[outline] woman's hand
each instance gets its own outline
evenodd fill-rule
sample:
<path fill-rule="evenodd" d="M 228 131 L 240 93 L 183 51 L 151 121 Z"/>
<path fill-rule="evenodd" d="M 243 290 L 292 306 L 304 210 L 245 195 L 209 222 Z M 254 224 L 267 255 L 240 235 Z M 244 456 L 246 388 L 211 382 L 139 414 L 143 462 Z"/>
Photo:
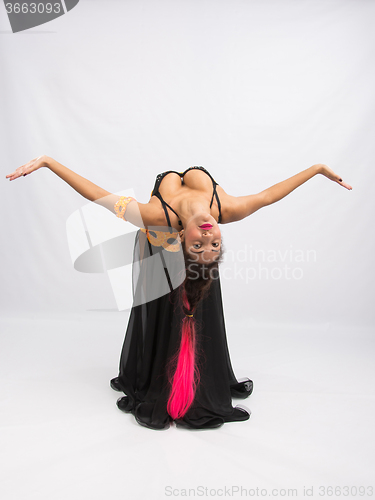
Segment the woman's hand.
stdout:
<path fill-rule="evenodd" d="M 344 182 L 340 176 L 334 173 L 332 169 L 330 169 L 327 165 L 321 164 L 317 164 L 313 166 L 316 167 L 318 172 L 319 173 L 325 176 L 329 179 L 336 182 L 340 185 L 344 187 L 349 190 L 352 190 L 352 187 L 348 184 Z"/>
<path fill-rule="evenodd" d="M 48 166 L 48 158 L 45 154 L 41 156 L 33 159 L 27 163 L 17 168 L 13 173 L 6 175 L 6 178 L 9 178 L 9 180 L 13 180 L 22 176 L 25 176 L 42 167 Z"/>

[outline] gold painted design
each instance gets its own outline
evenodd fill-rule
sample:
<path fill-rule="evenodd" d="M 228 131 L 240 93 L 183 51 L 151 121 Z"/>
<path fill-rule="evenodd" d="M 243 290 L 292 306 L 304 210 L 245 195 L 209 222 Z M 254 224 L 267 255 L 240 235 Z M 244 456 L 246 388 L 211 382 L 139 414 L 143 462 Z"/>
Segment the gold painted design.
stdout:
<path fill-rule="evenodd" d="M 135 202 L 135 198 L 131 197 L 121 196 L 114 206 L 114 209 L 117 217 L 122 218 L 126 221 L 125 216 L 124 218 L 127 207 L 128 203 L 130 203 L 133 199 Z"/>
<path fill-rule="evenodd" d="M 153 246 L 162 246 L 166 250 L 172 252 L 178 252 L 180 249 L 180 244 L 179 239 L 178 232 L 173 232 L 173 233 L 161 231 L 157 231 L 141 228 L 140 230 L 146 234 L 149 241 Z M 175 243 L 172 242 L 175 240 Z"/>

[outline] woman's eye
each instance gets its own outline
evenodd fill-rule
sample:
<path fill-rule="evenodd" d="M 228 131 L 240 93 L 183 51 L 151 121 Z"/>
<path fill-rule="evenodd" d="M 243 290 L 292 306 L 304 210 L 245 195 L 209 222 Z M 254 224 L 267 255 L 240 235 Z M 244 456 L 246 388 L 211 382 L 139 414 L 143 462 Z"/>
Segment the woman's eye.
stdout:
<path fill-rule="evenodd" d="M 198 249 L 199 249 L 201 245 L 199 244 L 193 244 L 193 248 Z"/>
<path fill-rule="evenodd" d="M 215 247 L 218 247 L 219 245 L 220 244 L 216 242 L 216 243 L 211 244 Z"/>

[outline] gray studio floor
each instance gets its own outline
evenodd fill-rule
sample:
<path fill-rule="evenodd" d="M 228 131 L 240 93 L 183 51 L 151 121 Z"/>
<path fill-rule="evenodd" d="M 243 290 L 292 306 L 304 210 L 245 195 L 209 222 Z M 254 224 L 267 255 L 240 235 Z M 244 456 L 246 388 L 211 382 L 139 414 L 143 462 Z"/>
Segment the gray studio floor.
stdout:
<path fill-rule="evenodd" d="M 132 415 L 119 412 L 115 403 L 120 394 L 109 389 L 109 380 L 116 374 L 128 313 L 108 312 L 89 312 L 83 315 L 54 315 L 31 314 L 3 317 L 1 321 L 1 471 L 0 498 L 8 500 L 157 499 L 181 497 L 239 498 L 269 496 L 329 498 L 328 486 L 340 488 L 334 496 L 358 497 L 360 490 L 370 497 L 369 486 L 375 486 L 374 435 L 375 395 L 374 332 L 368 328 L 294 325 L 290 326 L 227 323 L 228 340 L 234 369 L 238 378 L 249 376 L 254 380 L 254 392 L 246 401 L 235 400 L 252 411 L 250 421 L 227 424 L 216 430 L 192 431 L 172 427 L 165 431 L 155 431 L 139 426 Z M 352 488 L 350 495 L 345 495 L 346 487 Z"/>

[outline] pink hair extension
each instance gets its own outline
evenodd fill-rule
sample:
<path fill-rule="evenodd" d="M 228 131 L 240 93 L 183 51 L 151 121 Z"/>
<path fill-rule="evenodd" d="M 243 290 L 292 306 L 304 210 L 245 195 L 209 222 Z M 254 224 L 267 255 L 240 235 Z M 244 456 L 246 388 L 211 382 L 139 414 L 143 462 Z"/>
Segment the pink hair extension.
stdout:
<path fill-rule="evenodd" d="M 175 372 L 173 376 L 170 380 L 172 386 L 167 405 L 167 410 L 169 414 L 173 419 L 182 418 L 186 413 L 194 400 L 196 389 L 197 380 L 200 376 L 195 361 L 195 350 L 196 346 L 195 331 L 195 321 L 193 317 L 185 317 L 182 322 L 181 337 L 181 342 L 179 350 L 176 355 L 177 359 L 177 364 Z M 183 304 L 187 310 L 191 309 L 184 290 L 182 298 Z"/>

